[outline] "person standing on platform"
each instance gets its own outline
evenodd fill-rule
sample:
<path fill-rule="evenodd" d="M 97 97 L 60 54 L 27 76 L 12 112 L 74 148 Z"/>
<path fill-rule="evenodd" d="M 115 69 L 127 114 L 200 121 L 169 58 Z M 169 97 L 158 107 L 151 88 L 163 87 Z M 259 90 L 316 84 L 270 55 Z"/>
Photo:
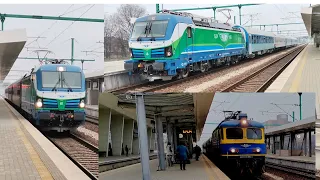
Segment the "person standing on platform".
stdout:
<path fill-rule="evenodd" d="M 128 152 L 129 150 L 127 145 L 125 146 L 126 156 L 128 156 Z"/>
<path fill-rule="evenodd" d="M 172 156 L 173 155 L 171 143 L 169 141 L 168 144 L 166 148 L 167 148 L 167 157 L 168 165 L 169 167 L 173 165 Z"/>
<path fill-rule="evenodd" d="M 180 144 L 177 148 L 177 152 L 180 162 L 180 169 L 183 170 L 187 170 L 185 169 L 187 158 L 189 156 L 187 156 L 189 152 L 188 151 L 187 147 L 182 143 L 180 143 Z"/>
<path fill-rule="evenodd" d="M 197 144 L 194 149 L 195 149 L 196 161 L 198 161 L 201 153 L 201 149 Z"/>

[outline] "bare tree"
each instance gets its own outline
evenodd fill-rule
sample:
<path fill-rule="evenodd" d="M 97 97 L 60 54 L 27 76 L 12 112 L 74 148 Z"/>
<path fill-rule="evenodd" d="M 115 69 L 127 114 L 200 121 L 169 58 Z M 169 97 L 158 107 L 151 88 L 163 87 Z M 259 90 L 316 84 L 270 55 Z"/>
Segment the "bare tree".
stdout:
<path fill-rule="evenodd" d="M 120 6 L 117 10 L 117 12 L 112 15 L 105 17 L 105 27 L 104 31 L 105 41 L 104 43 L 105 47 L 105 58 L 111 59 L 114 58 L 120 58 L 129 57 L 129 48 L 128 43 L 129 37 L 133 27 L 131 20 L 133 18 L 138 18 L 146 14 L 146 10 L 143 6 L 130 4 L 126 4 Z"/>

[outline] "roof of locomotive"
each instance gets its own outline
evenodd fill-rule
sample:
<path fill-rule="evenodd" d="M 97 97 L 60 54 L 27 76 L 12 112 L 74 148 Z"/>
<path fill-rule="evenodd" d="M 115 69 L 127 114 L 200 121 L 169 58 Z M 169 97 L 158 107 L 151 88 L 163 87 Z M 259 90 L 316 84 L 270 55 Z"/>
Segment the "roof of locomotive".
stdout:
<path fill-rule="evenodd" d="M 41 71 L 57 71 L 57 67 L 66 67 L 66 71 L 79 72 L 81 72 L 82 71 L 80 67 L 72 65 L 66 64 L 45 64 L 41 66 L 40 66 L 36 69 L 34 70 L 36 71 L 40 70 Z"/>
<path fill-rule="evenodd" d="M 256 121 L 248 120 L 246 121 L 248 122 L 247 125 L 242 125 L 240 120 L 229 120 L 227 121 L 221 122 L 218 127 L 245 127 L 243 126 L 247 127 L 251 127 L 264 128 L 264 125 L 261 123 Z"/>

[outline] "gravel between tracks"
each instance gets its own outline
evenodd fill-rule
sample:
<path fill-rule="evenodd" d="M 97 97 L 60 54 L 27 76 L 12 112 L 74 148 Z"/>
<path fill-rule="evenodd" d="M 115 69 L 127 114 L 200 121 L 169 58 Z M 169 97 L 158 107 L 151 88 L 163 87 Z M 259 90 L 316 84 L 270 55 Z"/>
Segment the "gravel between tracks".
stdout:
<path fill-rule="evenodd" d="M 85 123 L 84 125 L 77 128 L 73 133 L 78 136 L 82 138 L 87 141 L 96 146 L 98 146 L 99 142 L 98 138 L 99 136 L 98 132 L 94 131 L 91 130 L 93 129 L 98 130 L 98 125 L 91 124 L 90 126 L 90 123 Z M 90 128 L 87 127 L 91 126 L 90 127 Z M 97 127 L 94 127 L 95 126 Z"/>
<path fill-rule="evenodd" d="M 65 151 L 73 158 L 88 170 L 94 175 L 97 176 L 99 172 L 98 171 L 98 154 L 92 151 L 88 148 L 77 141 L 69 137 L 65 137 L 63 138 L 51 138 L 55 143 Z"/>
<path fill-rule="evenodd" d="M 211 92 L 216 91 L 225 87 L 231 83 L 230 81 L 235 82 L 241 79 L 246 76 L 248 72 L 251 72 L 257 70 L 263 66 L 267 63 L 271 61 L 277 56 L 284 54 L 291 50 L 292 48 L 264 57 L 258 58 L 254 60 L 251 60 L 240 65 L 228 68 L 218 72 L 206 75 L 200 79 L 194 79 L 178 85 L 169 87 L 156 91 L 154 92 L 207 92 Z"/>

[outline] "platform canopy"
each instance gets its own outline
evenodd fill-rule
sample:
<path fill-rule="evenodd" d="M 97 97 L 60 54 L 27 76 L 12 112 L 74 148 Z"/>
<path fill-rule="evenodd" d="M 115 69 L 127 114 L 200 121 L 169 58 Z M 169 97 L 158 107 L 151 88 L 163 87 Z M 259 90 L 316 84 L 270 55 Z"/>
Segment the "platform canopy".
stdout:
<path fill-rule="evenodd" d="M 4 80 L 23 48 L 27 40 L 27 34 L 25 29 L 17 29 L 19 30 L 4 31 L 0 31 L 0 80 Z"/>
<path fill-rule="evenodd" d="M 155 93 L 144 94 L 145 107 L 146 113 L 146 118 L 149 120 L 154 120 L 155 115 L 161 115 L 162 119 L 164 123 L 168 121 L 175 124 L 177 127 L 181 127 L 185 128 L 190 127 L 195 127 L 197 132 L 197 140 L 199 140 L 205 122 L 213 99 L 214 93 L 196 93 L 192 94 L 186 93 L 167 93 L 163 94 Z M 126 116 L 136 119 L 136 113 L 135 94 L 118 94 L 104 93 L 100 98 L 99 104 L 103 106 L 108 107 Z"/>
<path fill-rule="evenodd" d="M 309 36 L 313 36 L 314 34 L 318 34 L 320 31 L 320 5 L 315 5 L 313 6 L 301 9 L 301 15 L 307 30 Z"/>

